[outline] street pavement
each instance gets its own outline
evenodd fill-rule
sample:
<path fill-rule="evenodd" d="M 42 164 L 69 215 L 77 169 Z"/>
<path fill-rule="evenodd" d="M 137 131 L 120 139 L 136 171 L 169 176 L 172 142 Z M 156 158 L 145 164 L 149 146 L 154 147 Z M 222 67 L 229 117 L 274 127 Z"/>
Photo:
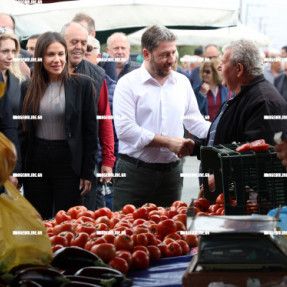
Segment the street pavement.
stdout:
<path fill-rule="evenodd" d="M 194 177 L 193 173 L 198 174 L 199 172 L 199 166 L 200 162 L 195 155 L 191 157 L 189 156 L 184 158 L 183 170 L 183 174 L 186 174 L 183 180 L 183 187 L 181 200 L 186 203 L 188 204 L 190 203 L 192 198 L 196 199 L 198 197 L 199 189 L 199 184 L 198 177 Z M 188 174 L 190 175 L 188 177 L 187 174 Z"/>

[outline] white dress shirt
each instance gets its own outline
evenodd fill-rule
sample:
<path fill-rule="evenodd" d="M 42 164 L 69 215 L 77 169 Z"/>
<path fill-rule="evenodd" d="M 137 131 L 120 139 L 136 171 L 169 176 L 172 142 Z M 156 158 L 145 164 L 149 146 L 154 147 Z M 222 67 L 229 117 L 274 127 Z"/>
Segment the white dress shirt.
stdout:
<path fill-rule="evenodd" d="M 175 137 L 183 137 L 184 133 L 183 124 L 190 133 L 200 138 L 206 138 L 209 128 L 211 122 L 206 121 L 200 113 L 196 99 L 190 83 L 186 76 L 173 71 L 162 86 L 149 74 L 144 64 L 139 68 L 127 74 L 118 81 L 114 95 L 113 103 L 114 119 L 117 136 L 119 140 L 119 153 L 125 154 L 149 163 L 167 163 L 177 161 L 178 157 L 167 148 L 160 147 L 146 147 L 152 141 L 156 134 L 174 138 Z"/>

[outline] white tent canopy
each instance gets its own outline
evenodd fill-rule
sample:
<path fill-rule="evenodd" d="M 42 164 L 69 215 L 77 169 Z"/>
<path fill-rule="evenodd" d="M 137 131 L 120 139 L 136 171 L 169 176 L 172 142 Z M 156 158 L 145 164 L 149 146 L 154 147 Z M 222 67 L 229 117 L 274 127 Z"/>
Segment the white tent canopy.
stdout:
<path fill-rule="evenodd" d="M 177 37 L 177 46 L 205 46 L 209 44 L 214 44 L 219 46 L 223 46 L 227 44 L 232 40 L 245 39 L 254 40 L 259 47 L 268 46 L 271 44 L 271 40 L 266 36 L 239 23 L 237 27 L 230 27 L 213 30 L 183 30 L 171 29 Z M 143 29 L 128 35 L 128 38 L 131 45 L 141 45 L 141 37 L 145 29 Z"/>
<path fill-rule="evenodd" d="M 238 1 L 220 0 L 216 1 L 210 0 L 109 0 L 93 0 L 69 1 L 47 4 L 24 5 L 17 1 L 13 0 L 2 0 L 0 3 L 0 11 L 6 13 L 13 15 L 16 21 L 16 33 L 21 37 L 41 33 L 47 31 L 59 31 L 64 24 L 71 21 L 75 14 L 80 12 L 85 13 L 93 17 L 96 23 L 96 31 L 104 31 L 122 28 L 137 27 L 141 28 L 156 24 L 161 24 L 166 26 L 191 27 L 195 28 L 200 27 L 224 27 L 236 25 L 238 17 Z"/>

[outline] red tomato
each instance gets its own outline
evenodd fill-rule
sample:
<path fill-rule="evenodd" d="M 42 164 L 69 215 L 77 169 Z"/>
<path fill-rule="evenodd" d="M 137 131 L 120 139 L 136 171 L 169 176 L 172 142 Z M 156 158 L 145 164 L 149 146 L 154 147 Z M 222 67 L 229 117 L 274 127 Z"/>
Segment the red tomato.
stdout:
<path fill-rule="evenodd" d="M 222 193 L 218 195 L 216 199 L 216 204 L 224 204 L 224 194 Z"/>
<path fill-rule="evenodd" d="M 118 235 L 117 235 L 114 240 L 114 243 L 116 250 L 126 250 L 131 251 L 134 245 L 134 243 L 131 236 L 122 234 Z"/>
<path fill-rule="evenodd" d="M 120 250 L 116 251 L 116 257 L 117 257 L 125 259 L 128 264 L 129 268 L 131 266 L 132 262 L 132 256 L 130 251 L 124 250 Z"/>
<path fill-rule="evenodd" d="M 93 224 L 95 222 L 93 218 L 85 216 L 83 216 L 79 217 L 76 221 L 78 223 L 92 222 Z"/>
<path fill-rule="evenodd" d="M 169 243 L 167 246 L 167 257 L 172 257 L 181 256 L 182 254 L 182 249 L 180 244 L 174 241 L 174 242 Z"/>
<path fill-rule="evenodd" d="M 76 206 L 72 207 L 67 211 L 71 216 L 72 219 L 77 219 L 77 217 L 78 213 L 82 211 L 86 211 L 88 209 L 84 206 Z"/>
<path fill-rule="evenodd" d="M 180 235 L 178 233 L 174 232 L 172 233 L 170 233 L 166 235 L 164 239 L 170 238 L 174 240 L 176 240 L 181 239 Z"/>
<path fill-rule="evenodd" d="M 103 237 L 107 242 L 108 243 L 113 243 L 115 238 L 115 235 L 111 234 L 104 234 Z"/>
<path fill-rule="evenodd" d="M 161 252 L 161 257 L 166 257 L 168 252 L 167 247 L 167 245 L 163 243 L 160 243 L 156 245 L 160 250 Z"/>
<path fill-rule="evenodd" d="M 129 266 L 125 259 L 124 258 L 116 257 L 114 258 L 110 261 L 109 262 L 108 264 L 113 268 L 123 273 L 123 274 L 127 274 L 128 270 L 129 270 Z"/>
<path fill-rule="evenodd" d="M 136 250 L 132 255 L 132 265 L 139 269 L 146 269 L 148 267 L 150 259 L 147 253 L 141 250 Z"/>
<path fill-rule="evenodd" d="M 241 145 L 236 148 L 237 153 L 238 152 L 242 152 L 251 150 L 251 148 L 250 143 L 246 143 L 246 144 Z"/>
<path fill-rule="evenodd" d="M 92 246 L 92 247 L 90 251 L 95 254 L 99 256 L 105 263 L 107 263 L 115 257 L 116 253 L 116 249 L 114 245 L 110 243 L 103 243 Z"/>
<path fill-rule="evenodd" d="M 140 245 L 136 245 L 138 246 L 134 246 L 132 250 L 132 254 L 133 253 L 138 250 L 141 250 L 148 254 L 148 256 L 150 256 L 149 252 L 146 246 Z"/>
<path fill-rule="evenodd" d="M 160 216 L 160 220 L 163 221 L 167 219 L 169 219 L 167 215 L 166 216 L 166 211 L 165 214 L 161 214 Z"/>
<path fill-rule="evenodd" d="M 49 220 L 45 220 L 41 222 L 43 223 L 43 224 L 47 229 L 49 227 L 53 227 L 53 225 L 51 221 Z"/>
<path fill-rule="evenodd" d="M 58 234 L 58 235 L 63 237 L 67 239 L 68 241 L 68 247 L 70 244 L 71 239 L 75 236 L 74 235 L 72 232 L 66 231 L 64 231 Z"/>
<path fill-rule="evenodd" d="M 194 203 L 194 207 L 198 208 L 200 212 L 201 210 L 202 212 L 202 207 L 200 201 L 199 200 L 195 200 Z"/>
<path fill-rule="evenodd" d="M 51 245 L 55 245 L 59 244 L 65 247 L 67 247 L 69 243 L 68 242 L 67 238 L 63 237 L 64 236 L 55 235 L 50 237 L 49 237 L 51 244 Z"/>
<path fill-rule="evenodd" d="M 176 201 L 172 203 L 171 207 L 175 207 L 177 209 L 181 207 L 187 207 L 187 204 L 181 201 Z"/>
<path fill-rule="evenodd" d="M 155 235 L 156 233 L 157 235 L 157 226 L 159 225 L 156 224 L 152 224 L 149 228 L 149 229 L 151 232 L 151 233 Z"/>
<path fill-rule="evenodd" d="M 145 204 L 141 207 L 146 208 L 147 208 L 148 212 L 155 210 L 159 209 L 158 208 L 155 204 L 151 203 L 147 203 Z"/>
<path fill-rule="evenodd" d="M 134 234 L 147 233 L 149 233 L 150 229 L 146 226 L 147 227 L 139 227 L 137 226 L 133 228 Z"/>
<path fill-rule="evenodd" d="M 85 244 L 84 249 L 85 249 L 90 251 L 93 246 L 96 245 L 103 243 L 107 243 L 106 239 L 102 237 L 97 237 L 99 238 L 92 238 L 88 240 Z"/>
<path fill-rule="evenodd" d="M 148 244 L 148 239 L 145 233 L 139 233 L 141 234 L 136 234 L 132 235 L 133 243 L 134 241 L 134 246 L 138 245 L 142 245 L 147 246 Z"/>
<path fill-rule="evenodd" d="M 57 245 L 52 245 L 52 252 L 54 253 L 58 250 L 62 248 L 64 248 L 64 246 L 60 244 L 55 244 Z"/>
<path fill-rule="evenodd" d="M 207 211 L 210 205 L 210 202 L 205 198 L 199 198 L 198 200 L 201 206 L 202 211 Z"/>
<path fill-rule="evenodd" d="M 54 227 L 48 227 L 46 230 L 47 233 L 49 237 L 54 236 L 55 235 L 53 231 Z"/>
<path fill-rule="evenodd" d="M 181 207 L 177 209 L 179 215 L 180 214 L 186 214 L 187 210 L 187 207 Z"/>
<path fill-rule="evenodd" d="M 185 240 L 191 248 L 199 246 L 198 245 L 198 240 L 196 236 L 196 235 L 191 234 L 187 234 L 185 237 Z"/>
<path fill-rule="evenodd" d="M 85 247 L 85 245 L 89 238 L 89 234 L 84 232 L 79 233 L 75 234 L 75 236 L 71 239 L 70 246 L 77 246 L 83 248 Z"/>
<path fill-rule="evenodd" d="M 210 205 L 209 210 L 210 213 L 216 213 L 217 209 L 221 208 L 223 205 L 221 204 L 213 204 L 215 205 Z"/>
<path fill-rule="evenodd" d="M 149 212 L 149 216 L 156 215 L 160 215 L 160 211 L 158 210 L 153 210 Z"/>
<path fill-rule="evenodd" d="M 179 214 L 175 215 L 172 219 L 175 221 L 181 221 L 184 225 L 185 227 L 186 225 L 186 214 Z"/>
<path fill-rule="evenodd" d="M 95 216 L 94 218 L 96 218 L 106 216 L 110 219 L 111 219 L 112 215 L 112 211 L 108 208 L 106 207 L 102 207 L 104 208 L 101 208 L 97 210 L 94 212 Z"/>
<path fill-rule="evenodd" d="M 68 221 L 72 219 L 70 214 L 63 210 L 61 210 L 57 212 L 55 217 L 57 224 L 60 224 L 61 222 Z"/>
<path fill-rule="evenodd" d="M 110 218 L 109 220 L 108 216 L 103 216 L 96 218 L 95 223 L 95 224 L 104 223 L 109 227 L 110 227 Z"/>
<path fill-rule="evenodd" d="M 222 207 L 218 208 L 216 211 L 216 215 L 221 215 L 222 213 L 223 210 L 224 212 L 224 208 Z"/>
<path fill-rule="evenodd" d="M 186 226 L 180 221 L 175 221 L 177 229 L 177 231 L 185 231 L 186 230 Z"/>
<path fill-rule="evenodd" d="M 84 232 L 90 234 L 96 231 L 95 226 L 93 222 L 85 222 L 85 223 L 77 225 L 75 229 L 75 233 L 79 233 Z"/>
<path fill-rule="evenodd" d="M 125 205 L 122 209 L 122 212 L 125 214 L 129 214 L 134 212 L 136 209 L 136 207 L 135 206 L 131 204 L 129 204 Z"/>
<path fill-rule="evenodd" d="M 80 216 L 90 217 L 94 219 L 95 217 L 95 213 L 93 211 L 89 210 L 83 210 L 81 211 L 77 214 L 77 218 L 82 217 Z"/>
<path fill-rule="evenodd" d="M 172 242 L 176 240 L 173 239 L 171 238 L 167 238 L 163 240 L 163 243 L 167 245 Z"/>
<path fill-rule="evenodd" d="M 176 231 L 177 229 L 175 221 L 171 219 L 167 219 L 165 220 L 160 222 L 157 227 L 157 231 L 160 235 L 164 236 L 168 234 Z"/>
<path fill-rule="evenodd" d="M 60 233 L 65 231 L 69 231 L 73 233 L 74 233 L 75 227 L 75 225 L 73 223 L 69 222 L 66 221 L 56 225 L 53 229 L 53 233 L 56 235 Z"/>
<path fill-rule="evenodd" d="M 133 225 L 134 226 L 140 225 L 146 222 L 146 220 L 141 218 L 134 220 Z"/>
<path fill-rule="evenodd" d="M 153 214 L 149 216 L 149 218 L 150 220 L 156 222 L 154 223 L 159 223 L 161 219 L 160 217 L 161 216 L 157 214 Z"/>
<path fill-rule="evenodd" d="M 161 252 L 160 250 L 157 246 L 153 245 L 148 245 L 147 248 L 149 252 L 150 256 L 150 260 L 159 260 L 161 257 Z"/>
<path fill-rule="evenodd" d="M 95 230 L 98 231 L 109 231 L 109 226 L 108 228 L 107 224 L 103 223 L 99 223 L 95 225 Z"/>
<path fill-rule="evenodd" d="M 150 233 L 143 233 L 146 237 L 148 241 L 148 244 L 146 245 L 155 245 L 156 243 L 156 238 L 154 234 Z"/>
<path fill-rule="evenodd" d="M 110 220 L 110 227 L 111 229 L 114 228 L 115 225 L 119 222 L 120 222 L 120 219 L 116 217 L 112 217 Z"/>
<path fill-rule="evenodd" d="M 181 240 L 176 240 L 177 243 L 180 244 L 180 245 L 182 249 L 182 255 L 184 255 L 188 254 L 188 253 L 190 249 L 190 248 L 187 242 L 183 240 L 179 239 Z"/>
<path fill-rule="evenodd" d="M 176 209 L 170 208 L 172 209 L 168 209 L 166 213 L 166 214 L 168 218 L 172 218 L 179 213 L 178 212 Z"/>
<path fill-rule="evenodd" d="M 148 209 L 144 207 L 143 207 L 141 208 L 140 208 L 134 211 L 133 213 L 133 217 L 135 220 L 141 218 L 147 220 L 148 218 Z"/>

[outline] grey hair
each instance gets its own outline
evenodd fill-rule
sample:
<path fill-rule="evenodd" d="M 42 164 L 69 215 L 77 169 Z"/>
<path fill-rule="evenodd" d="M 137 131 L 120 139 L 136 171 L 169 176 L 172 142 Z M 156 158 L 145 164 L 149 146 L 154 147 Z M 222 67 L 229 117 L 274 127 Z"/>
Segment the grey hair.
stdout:
<path fill-rule="evenodd" d="M 125 33 L 120 32 L 116 32 L 114 33 L 107 38 L 107 43 L 106 43 L 108 48 L 110 48 L 110 43 L 112 38 L 116 37 L 120 37 L 118 36 L 125 38 L 129 46 L 129 42 L 127 37 Z"/>
<path fill-rule="evenodd" d="M 72 24 L 76 24 L 80 26 L 79 27 L 83 28 L 88 34 L 88 30 L 84 26 L 77 22 L 71 21 L 73 22 L 66 23 L 62 28 L 60 34 L 62 34 L 65 38 L 67 28 Z"/>
<path fill-rule="evenodd" d="M 143 33 L 141 40 L 141 42 L 142 50 L 146 49 L 151 52 L 157 48 L 159 46 L 160 42 L 167 41 L 175 41 L 176 37 L 174 33 L 164 26 L 159 25 L 155 25 L 150 27 Z"/>
<path fill-rule="evenodd" d="M 88 41 L 92 41 L 94 44 L 99 55 L 100 51 L 100 44 L 99 40 L 91 36 L 88 36 Z"/>
<path fill-rule="evenodd" d="M 223 51 L 230 50 L 231 52 L 230 56 L 230 60 L 234 66 L 235 65 L 239 63 L 243 64 L 244 70 L 246 75 L 250 77 L 255 77 L 261 75 L 263 72 L 263 64 L 259 48 L 257 46 L 254 41 L 248 40 L 244 40 L 243 39 L 239 40 L 233 41 L 227 45 L 223 48 Z"/>

